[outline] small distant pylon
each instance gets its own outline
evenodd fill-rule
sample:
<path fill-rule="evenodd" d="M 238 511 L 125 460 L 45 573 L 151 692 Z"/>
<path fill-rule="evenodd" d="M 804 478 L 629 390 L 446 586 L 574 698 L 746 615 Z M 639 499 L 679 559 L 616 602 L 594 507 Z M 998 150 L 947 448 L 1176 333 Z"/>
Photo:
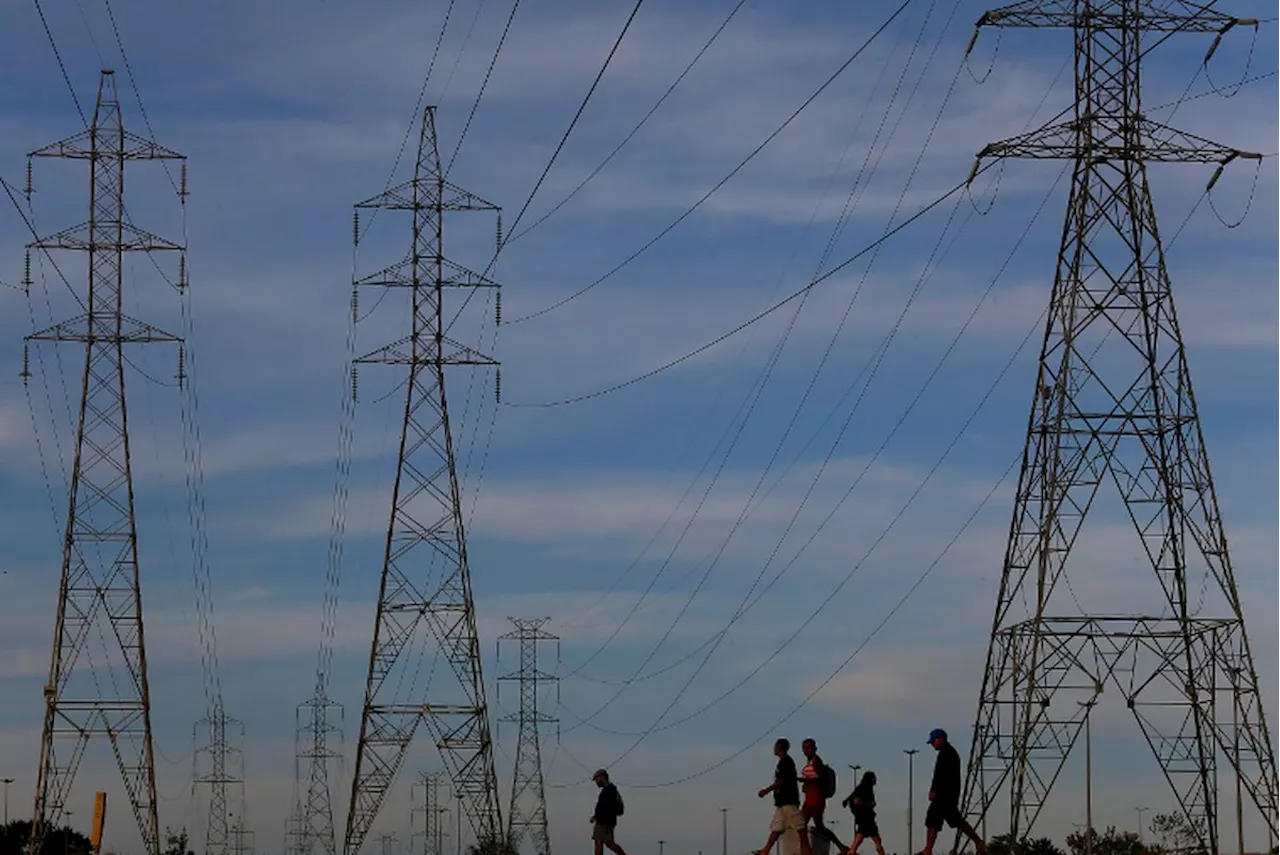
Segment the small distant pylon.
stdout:
<path fill-rule="evenodd" d="M 444 838 L 448 836 L 444 829 L 443 817 L 451 810 L 441 804 L 440 793 L 441 777 L 437 774 L 424 773 L 411 789 L 412 809 L 411 825 L 414 829 L 411 844 L 411 855 L 444 855 Z M 421 845 L 413 846 L 418 840 Z"/>
<path fill-rule="evenodd" d="M 183 256 L 183 247 L 136 228 L 126 218 L 124 199 L 126 161 L 184 159 L 181 155 L 125 131 L 112 70 L 101 74 L 93 117 L 87 130 L 30 154 L 34 157 L 88 161 L 91 187 L 88 221 L 32 243 L 27 249 L 83 251 L 88 255 L 88 287 L 82 315 L 26 337 L 28 341 L 73 342 L 83 345 L 85 357 L 72 466 L 51 666 L 44 690 L 45 709 L 29 852 L 40 852 L 48 832 L 62 823 L 70 790 L 88 741 L 96 735 L 110 740 L 146 855 L 160 855 L 148 674 L 138 564 L 137 531 L 126 402 L 124 344 L 180 343 L 181 339 L 124 314 L 124 252 L 170 251 Z M 102 669 L 125 671 L 123 680 L 99 681 Z M 107 660 L 94 659 L 91 648 L 102 637 Z"/>
<path fill-rule="evenodd" d="M 518 714 L 502 717 L 501 722 L 517 722 L 519 730 L 509 817 L 508 838 L 515 851 L 527 835 L 532 841 L 535 855 L 549 855 L 550 849 L 540 745 L 540 726 L 558 720 L 539 711 L 539 683 L 557 682 L 558 678 L 538 669 L 538 642 L 560 640 L 542 628 L 550 618 L 529 619 L 509 618 L 516 628 L 503 636 L 499 640 L 517 640 L 520 646 L 519 670 L 500 677 L 499 681 L 515 681 L 519 683 L 520 703 Z"/>
<path fill-rule="evenodd" d="M 231 845 L 229 817 L 228 787 L 239 787 L 240 807 L 243 807 L 243 748 L 244 732 L 242 723 L 226 714 L 219 702 L 209 716 L 196 723 L 192 739 L 196 746 L 195 759 L 196 765 L 195 784 L 207 786 L 210 791 L 209 819 L 206 831 L 206 855 L 227 855 Z M 228 738 L 229 731 L 240 731 L 234 745 Z M 201 758 L 206 758 L 207 773 L 201 774 Z M 205 738 L 201 745 L 202 734 Z"/>
<path fill-rule="evenodd" d="M 331 722 L 331 714 L 335 711 L 340 721 L 343 706 L 327 698 L 325 691 L 326 678 L 318 681 L 316 691 L 312 698 L 297 707 L 297 720 L 296 756 L 299 772 L 306 768 L 305 790 L 296 809 L 299 833 L 293 838 L 298 848 L 289 855 L 311 855 L 318 843 L 327 855 L 335 855 L 336 847 L 335 831 L 331 798 L 329 761 L 340 758 L 340 752 L 331 746 L 341 741 L 341 728 Z"/>

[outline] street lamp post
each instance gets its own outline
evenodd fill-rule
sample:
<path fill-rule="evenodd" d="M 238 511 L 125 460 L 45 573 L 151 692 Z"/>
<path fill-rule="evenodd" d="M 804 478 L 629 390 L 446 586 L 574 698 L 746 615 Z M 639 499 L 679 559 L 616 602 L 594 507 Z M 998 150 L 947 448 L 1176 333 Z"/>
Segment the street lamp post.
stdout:
<path fill-rule="evenodd" d="M 1086 759 L 1086 832 L 1085 855 L 1093 855 L 1093 835 L 1091 781 L 1091 735 L 1090 720 L 1092 707 L 1096 704 L 1096 697 L 1086 702 L 1077 702 L 1085 711 Z"/>
<path fill-rule="evenodd" d="M 1144 837 L 1143 814 L 1150 809 L 1147 807 L 1139 807 L 1135 809 L 1138 815 L 1138 826 L 1139 842 L 1144 844 Z"/>
<path fill-rule="evenodd" d="M 659 855 L 664 855 L 665 840 L 659 840 Z"/>
<path fill-rule="evenodd" d="M 721 807 L 720 811 L 722 814 L 722 855 L 727 855 L 727 816 L 728 808 Z"/>
<path fill-rule="evenodd" d="M 914 853 L 913 838 L 913 829 L 914 825 L 913 814 L 913 763 L 914 755 L 918 753 L 918 749 L 903 749 L 904 753 L 908 755 L 908 794 L 907 821 L 908 853 Z"/>
<path fill-rule="evenodd" d="M 9 802 L 8 796 L 9 792 L 9 785 L 15 781 L 15 779 L 8 777 L 0 779 L 3 786 L 4 820 L 6 827 L 9 825 L 9 812 L 8 808 Z"/>
<path fill-rule="evenodd" d="M 855 789 L 859 785 L 857 773 L 862 768 L 861 765 L 848 764 L 853 772 L 854 779 L 853 784 Z M 851 837 L 856 835 L 856 819 L 851 816 L 851 827 L 850 831 Z M 852 805 L 850 805 L 851 811 L 852 814 Z"/>

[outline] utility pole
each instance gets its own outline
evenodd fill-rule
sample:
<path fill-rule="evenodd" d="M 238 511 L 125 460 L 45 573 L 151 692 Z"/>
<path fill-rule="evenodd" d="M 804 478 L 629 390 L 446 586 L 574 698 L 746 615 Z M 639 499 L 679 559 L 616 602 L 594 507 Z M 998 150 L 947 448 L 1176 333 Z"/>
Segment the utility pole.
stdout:
<path fill-rule="evenodd" d="M 81 316 L 27 336 L 27 342 L 75 342 L 84 346 L 84 358 L 51 663 L 44 691 L 45 708 L 29 851 L 40 852 L 46 833 L 60 823 L 86 741 L 96 735 L 109 737 L 137 825 L 144 855 L 159 855 L 159 838 L 149 690 L 138 561 L 137 534 L 125 391 L 125 344 L 180 343 L 180 338 L 124 315 L 124 253 L 170 251 L 178 255 L 178 287 L 185 287 L 184 248 L 133 226 L 125 215 L 125 162 L 184 158 L 124 130 L 113 71 L 102 71 L 93 116 L 87 130 L 30 154 L 30 158 L 63 158 L 88 161 L 91 176 L 88 221 L 28 245 L 30 249 L 84 251 L 88 259 L 88 286 Z M 98 671 L 110 668 L 114 678 L 98 686 Z"/>
<path fill-rule="evenodd" d="M 728 808 L 722 807 L 720 811 L 722 815 L 722 855 L 728 855 L 727 836 L 727 818 Z"/>
<path fill-rule="evenodd" d="M 419 814 L 423 816 L 423 827 L 421 833 L 422 845 L 419 855 L 444 855 L 442 847 L 442 815 L 449 810 L 440 805 L 439 791 L 440 779 L 438 775 L 423 773 L 412 789 L 411 798 L 414 802 L 411 819 Z M 413 796 L 421 790 L 422 798 L 420 804 Z M 419 833 L 415 832 L 413 836 L 418 837 Z"/>
<path fill-rule="evenodd" d="M 514 768 L 508 832 L 511 847 L 517 851 L 525 834 L 531 838 L 535 855 L 549 855 L 550 849 L 540 745 L 540 727 L 558 720 L 538 711 L 539 683 L 556 682 L 556 677 L 539 669 L 537 651 L 539 642 L 558 641 L 558 637 L 542 629 L 551 618 L 530 619 L 508 618 L 516 628 L 498 640 L 517 640 L 520 647 L 519 670 L 500 677 L 498 681 L 516 681 L 519 685 L 520 698 L 518 714 L 505 716 L 501 722 L 517 722 L 519 731 Z"/>
<path fill-rule="evenodd" d="M 913 765 L 914 755 L 918 753 L 918 749 L 903 749 L 908 758 L 908 784 L 907 827 L 908 852 L 914 855 L 913 836 L 914 827 L 913 810 L 913 800 L 914 796 L 913 783 Z"/>
<path fill-rule="evenodd" d="M 1077 702 L 1084 710 L 1084 723 L 1086 747 L 1086 834 L 1085 855 L 1093 855 L 1094 829 L 1092 819 L 1092 779 L 1091 756 L 1091 711 L 1096 703 L 1096 698 L 1083 702 Z"/>
<path fill-rule="evenodd" d="M 961 813 L 973 824 L 984 820 L 1001 794 L 1009 801 L 1009 837 L 1018 841 L 1032 833 L 1082 725 L 1071 706 L 1072 693 L 1109 684 L 1117 687 L 1204 851 L 1219 852 L 1217 756 L 1233 750 L 1213 697 L 1226 667 L 1241 667 L 1241 758 L 1246 789 L 1271 831 L 1277 824 L 1276 763 L 1211 472 L 1148 178 L 1148 163 L 1217 164 L 1206 191 L 1232 160 L 1261 158 L 1158 123 L 1143 108 L 1140 82 L 1145 55 L 1174 34 L 1198 33 L 1211 38 L 1206 63 L 1226 31 L 1259 22 L 1231 17 L 1208 4 L 1139 0 L 1027 0 L 985 13 L 978 26 L 1070 29 L 1074 42 L 1075 102 L 1065 119 L 984 148 L 977 162 L 1015 158 L 1065 160 L 1072 168 L 1072 181 L 1051 294 L 968 765 Z M 1146 580 L 1150 600 L 1122 613 L 1090 611 L 1074 599 L 1069 578 L 1084 562 L 1120 586 Z M 1088 524 L 1126 520 L 1143 574 L 1121 546 L 1107 551 L 1115 562 L 1099 569 L 1093 556 L 1078 556 L 1075 545 L 1092 541 Z"/>
<path fill-rule="evenodd" d="M 409 292 L 411 332 L 406 337 L 357 359 L 357 363 L 405 366 L 405 405 L 369 663 L 343 855 L 357 854 L 390 789 L 419 724 L 423 723 L 435 742 L 479 843 L 498 840 L 503 830 L 467 550 L 461 493 L 446 391 L 446 369 L 453 366 L 492 366 L 498 363 L 450 337 L 456 317 L 470 301 L 447 307 L 446 292 L 496 287 L 496 283 L 443 258 L 444 214 L 459 211 L 499 211 L 498 207 L 446 181 L 439 160 L 434 105 L 423 112 L 414 176 L 409 182 L 356 205 L 356 209 L 408 210 L 412 215 L 412 246 L 401 261 L 356 281 L 355 285 L 401 289 Z M 400 676 L 410 679 L 421 659 L 403 654 L 420 649 L 419 658 L 430 654 L 418 640 L 429 634 L 447 667 L 433 676 L 424 699 L 406 703 L 395 695 Z"/>

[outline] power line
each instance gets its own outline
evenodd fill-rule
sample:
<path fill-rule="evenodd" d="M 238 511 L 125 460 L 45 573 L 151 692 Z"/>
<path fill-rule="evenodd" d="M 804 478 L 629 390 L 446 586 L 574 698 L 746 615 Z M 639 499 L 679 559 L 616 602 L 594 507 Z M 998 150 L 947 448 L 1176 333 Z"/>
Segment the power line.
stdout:
<path fill-rule="evenodd" d="M 509 324 L 519 323 L 544 315 L 561 307 L 583 295 L 613 276 L 657 243 L 690 216 L 749 163 L 780 134 L 838 78 L 888 27 L 910 4 L 913 0 L 904 0 L 897 8 L 844 62 L 827 80 L 823 83 L 786 119 L 727 174 L 691 206 L 646 243 L 606 273 L 574 293 L 543 308 L 505 322 Z"/>
<path fill-rule="evenodd" d="M 521 231 L 517 232 L 514 226 L 509 230 L 513 233 L 504 243 L 505 246 L 518 240 L 536 228 L 560 210 L 572 199 L 611 162 L 614 157 L 623 149 L 665 102 L 710 48 L 745 4 L 747 0 L 739 0 L 729 13 L 673 82 L 637 123 L 601 162 L 564 197 L 538 219 Z"/>
<path fill-rule="evenodd" d="M 465 139 L 484 94 L 503 47 L 520 4 L 520 0 L 515 0 L 510 13 L 506 21 L 496 48 L 491 59 L 480 87 L 457 143 L 444 172 L 446 179 L 450 172 Z"/>
<path fill-rule="evenodd" d="M 33 0 L 35 7 L 67 88 L 70 93 L 80 117 L 83 125 L 88 126 L 88 120 L 73 86 L 48 22 L 40 0 Z"/>

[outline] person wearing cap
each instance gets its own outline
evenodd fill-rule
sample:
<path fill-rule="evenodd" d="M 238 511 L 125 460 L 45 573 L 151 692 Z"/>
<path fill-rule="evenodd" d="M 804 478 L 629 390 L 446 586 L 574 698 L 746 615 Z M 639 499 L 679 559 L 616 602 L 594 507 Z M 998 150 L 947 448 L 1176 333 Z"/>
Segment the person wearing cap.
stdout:
<path fill-rule="evenodd" d="M 986 844 L 962 816 L 959 805 L 962 785 L 960 756 L 948 740 L 946 731 L 939 728 L 930 732 L 928 742 L 938 752 L 928 798 L 930 803 L 925 818 L 926 832 L 926 844 L 920 855 L 931 855 L 937 834 L 942 828 L 944 823 L 964 834 L 974 843 L 976 852 L 980 855 L 986 851 Z"/>
<path fill-rule="evenodd" d="M 610 782 L 606 769 L 598 769 L 593 775 L 592 779 L 600 789 L 595 809 L 590 821 L 593 826 L 594 855 L 602 855 L 605 847 L 618 855 L 626 855 L 625 851 L 613 840 L 618 818 L 623 812 L 621 797 L 615 785 Z"/>

